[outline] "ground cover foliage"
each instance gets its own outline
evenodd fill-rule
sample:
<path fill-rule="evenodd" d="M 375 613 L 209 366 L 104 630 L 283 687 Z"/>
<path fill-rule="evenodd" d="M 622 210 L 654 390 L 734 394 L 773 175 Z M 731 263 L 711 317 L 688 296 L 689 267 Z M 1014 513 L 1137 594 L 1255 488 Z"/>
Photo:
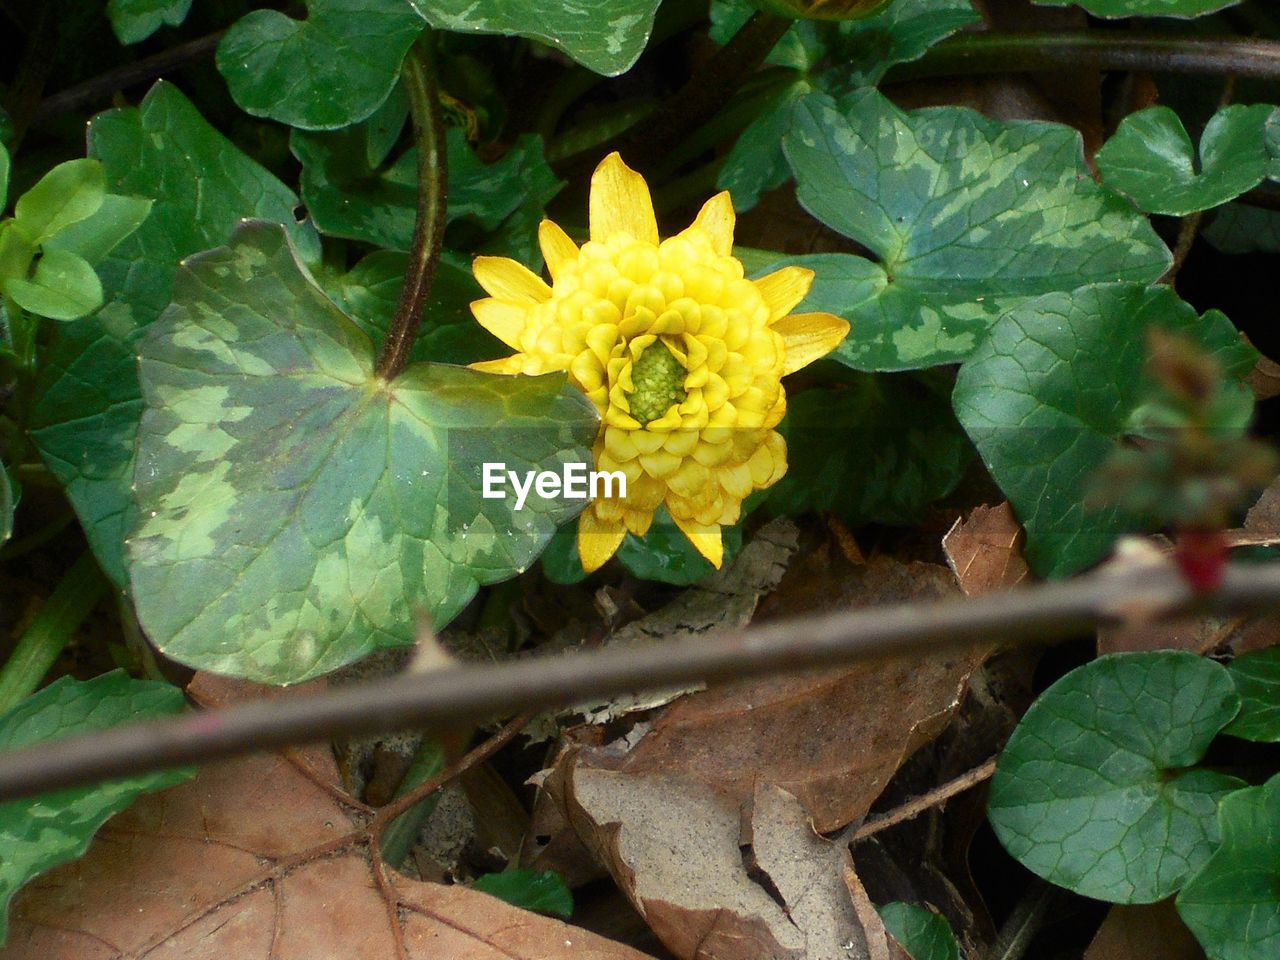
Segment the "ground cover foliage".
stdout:
<path fill-rule="evenodd" d="M 1280 561 L 1275 264 L 1280 248 L 1280 17 L 1266 0 L 323 0 L 265 5 L 242 0 L 0 0 L 0 751 L 235 703 L 309 696 L 405 671 L 653 643 L 694 644 L 711 632 L 828 611 L 999 594 L 1109 565 L 1170 564 L 1199 589 L 1213 589 L 1224 561 Z M 1127 623 L 1057 643 L 978 645 L 790 675 L 632 694 L 485 725 L 337 740 L 0 802 L 0 957 L 527 958 L 1126 960 L 1160 942 L 1172 957 L 1251 960 L 1280 954 L 1280 619 L 1266 613 L 1149 623 L 1129 609 Z M 561 335 L 532 331 L 537 304 L 565 296 L 566 263 L 648 235 L 657 234 L 709 244 L 682 276 L 653 275 L 681 322 L 634 346 L 635 378 L 674 411 L 709 383 L 734 391 L 745 452 L 714 460 L 716 423 L 697 425 L 698 453 L 621 446 L 576 359 L 514 375 L 509 357 L 556 357 Z M 581 548 L 607 511 L 537 489 L 523 503 L 483 495 L 483 463 L 550 472 L 617 457 L 683 494 L 632 501 L 605 553 Z M 735 296 L 757 297 L 777 350 L 698 293 L 710 263 L 733 263 Z M 644 432 L 632 365 L 585 337 Z M 610 337 L 649 307 L 625 290 Z M 718 356 L 691 321 L 727 326 Z"/>

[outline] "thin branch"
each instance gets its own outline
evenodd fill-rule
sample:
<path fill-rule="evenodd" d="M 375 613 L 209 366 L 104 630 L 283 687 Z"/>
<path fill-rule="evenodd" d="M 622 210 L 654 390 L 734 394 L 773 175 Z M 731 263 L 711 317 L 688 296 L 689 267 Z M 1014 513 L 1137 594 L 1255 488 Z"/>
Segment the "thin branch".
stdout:
<path fill-rule="evenodd" d="M 416 140 L 418 189 L 416 218 L 406 277 L 397 307 L 377 363 L 376 373 L 385 380 L 394 379 L 407 365 L 441 253 L 447 204 L 447 169 L 444 133 L 439 94 L 428 34 L 419 39 L 405 61 L 403 73 Z"/>
<path fill-rule="evenodd" d="M 573 705 L 618 694 L 910 655 L 1000 641 L 1033 642 L 1082 634 L 1099 626 L 1191 614 L 1260 610 L 1280 602 L 1280 564 L 1228 566 L 1221 588 L 1207 594 L 1194 593 L 1172 565 L 1162 564 L 1095 573 L 1070 581 L 1046 584 L 971 599 L 841 611 L 651 645 L 611 647 L 504 663 L 467 664 L 279 701 L 252 703 L 35 745 L 0 755 L 0 800 L 140 773 L 335 737 L 413 728 L 454 726 L 512 712 Z"/>
<path fill-rule="evenodd" d="M 869 819 L 848 834 L 847 840 L 843 836 L 838 842 L 858 842 L 891 827 L 910 820 L 927 810 L 946 801 L 952 797 L 964 792 L 992 777 L 996 768 L 996 759 L 992 758 L 984 763 L 926 793 L 914 798 L 879 816 Z"/>
<path fill-rule="evenodd" d="M 41 102 L 35 112 L 34 122 L 43 122 L 108 100 L 115 92 L 155 80 L 174 70 L 210 56 L 214 53 L 225 31 L 218 31 L 107 72 L 49 96 Z"/>
<path fill-rule="evenodd" d="M 1226 75 L 1268 80 L 1280 80 L 1280 42 L 1227 37 L 1215 38 L 1180 36 L 1140 35 L 1110 31 L 1094 30 L 1077 32 L 1004 33 L 992 31 L 963 34 L 937 44 L 920 60 L 893 68 L 886 77 L 886 82 L 963 74 L 1048 71 L 1065 68 Z"/>

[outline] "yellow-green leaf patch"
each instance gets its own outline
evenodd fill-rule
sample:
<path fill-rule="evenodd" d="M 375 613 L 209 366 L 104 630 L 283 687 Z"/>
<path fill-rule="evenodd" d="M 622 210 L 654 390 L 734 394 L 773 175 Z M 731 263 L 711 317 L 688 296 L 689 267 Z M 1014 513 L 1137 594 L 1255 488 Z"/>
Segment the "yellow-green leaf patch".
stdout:
<path fill-rule="evenodd" d="M 188 259 L 175 284 L 173 305 L 138 344 L 145 400 L 135 477 L 141 521 L 129 543 L 130 577 L 141 624 L 163 653 L 191 666 L 282 685 L 321 675 L 381 647 L 410 644 L 420 615 L 442 627 L 467 603 L 479 584 L 505 579 L 532 563 L 557 526 L 578 512 L 586 501 L 533 495 L 519 512 L 512 498 L 482 499 L 483 463 L 506 463 L 509 470 L 560 470 L 564 463 L 588 463 L 597 420 L 592 405 L 560 377 L 502 377 L 442 364 L 417 364 L 388 384 L 374 375 L 372 341 L 330 301 L 300 265 L 280 226 L 249 222 L 228 246 Z"/>

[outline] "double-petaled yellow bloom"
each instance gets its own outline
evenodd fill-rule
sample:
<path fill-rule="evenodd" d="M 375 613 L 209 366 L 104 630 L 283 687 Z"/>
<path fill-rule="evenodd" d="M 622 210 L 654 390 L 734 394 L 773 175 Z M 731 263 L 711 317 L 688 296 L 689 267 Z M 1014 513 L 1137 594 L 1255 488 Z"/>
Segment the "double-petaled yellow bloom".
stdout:
<path fill-rule="evenodd" d="M 626 497 L 595 499 L 580 516 L 578 546 L 584 569 L 595 570 L 613 555 L 628 531 L 643 537 L 661 504 L 702 555 L 719 567 L 723 556 L 721 526 L 736 523 L 745 497 L 778 481 L 786 471 L 786 446 L 775 428 L 785 412 L 784 376 L 827 354 L 850 330 L 847 321 L 826 313 L 790 314 L 813 283 L 811 270 L 790 265 L 755 281 L 745 279 L 742 263 L 731 255 L 735 215 L 727 191 L 710 198 L 689 228 L 661 242 L 646 181 L 613 153 L 600 164 L 592 178 L 589 208 L 590 240 L 580 248 L 555 224 L 544 219 L 538 233 L 552 285 L 513 260 L 481 256 L 474 262 L 474 276 L 491 297 L 471 304 L 476 320 L 518 353 L 510 357 L 473 366 L 496 373 L 537 375 L 560 370 L 595 403 L 603 421 L 594 447 L 595 469 L 626 475 Z"/>

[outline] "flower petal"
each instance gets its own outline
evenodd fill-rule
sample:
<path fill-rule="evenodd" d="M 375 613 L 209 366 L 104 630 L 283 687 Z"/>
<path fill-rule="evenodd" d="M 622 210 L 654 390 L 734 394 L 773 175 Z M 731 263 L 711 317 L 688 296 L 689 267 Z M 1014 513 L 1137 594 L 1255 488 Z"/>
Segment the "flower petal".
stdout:
<path fill-rule="evenodd" d="M 592 507 L 580 514 L 578 532 L 578 548 L 584 570 L 588 573 L 595 571 L 611 558 L 621 544 L 626 534 L 626 529 L 622 520 L 600 521 Z"/>
<path fill-rule="evenodd" d="M 526 358 L 519 353 L 510 357 L 487 361 L 474 362 L 468 366 L 473 369 L 496 374 L 512 375 L 519 374 L 523 371 L 524 363 Z"/>
<path fill-rule="evenodd" d="M 500 340 L 514 349 L 520 350 L 519 335 L 524 329 L 528 319 L 528 312 L 526 308 L 510 302 L 493 298 L 474 301 L 470 304 L 473 315 L 482 326 Z"/>
<path fill-rule="evenodd" d="M 827 313 L 806 313 L 787 316 L 775 323 L 772 329 L 782 336 L 785 346 L 783 374 L 789 374 L 826 355 L 843 341 L 851 327 L 846 320 Z"/>
<path fill-rule="evenodd" d="M 756 286 L 770 310 L 770 323 L 785 316 L 804 299 L 812 284 L 814 271 L 793 265 L 785 267 L 755 281 Z"/>
<path fill-rule="evenodd" d="M 553 281 L 558 277 L 563 268 L 576 260 L 580 250 L 570 237 L 555 222 L 545 219 L 539 225 L 538 236 L 540 247 Z"/>
<path fill-rule="evenodd" d="M 517 261 L 503 257 L 481 256 L 473 261 L 473 273 L 479 284 L 493 297 L 517 303 L 537 303 L 550 299 L 551 289 L 542 279 Z"/>
<path fill-rule="evenodd" d="M 672 518 L 676 525 L 686 536 L 698 552 L 718 569 L 723 565 L 723 543 L 719 524 L 700 524 L 691 518 L 682 518 L 673 514 Z"/>
<path fill-rule="evenodd" d="M 635 239 L 656 245 L 659 241 L 658 230 L 649 190 L 643 178 L 624 163 L 617 152 L 613 152 L 602 161 L 592 176 L 589 205 L 590 239 L 602 242 L 615 234 L 624 233 Z"/>
<path fill-rule="evenodd" d="M 691 226 L 701 228 L 710 238 L 714 252 L 722 256 L 732 255 L 733 236 L 736 220 L 735 213 L 729 191 L 723 191 L 708 200 L 703 206 Z"/>

